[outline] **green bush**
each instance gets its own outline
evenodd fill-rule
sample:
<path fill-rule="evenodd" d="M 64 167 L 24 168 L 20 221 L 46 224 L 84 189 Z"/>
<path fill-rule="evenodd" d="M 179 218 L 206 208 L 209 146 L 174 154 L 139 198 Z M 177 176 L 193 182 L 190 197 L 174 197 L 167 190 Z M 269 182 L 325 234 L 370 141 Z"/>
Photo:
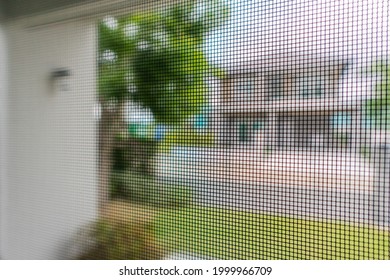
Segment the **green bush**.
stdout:
<path fill-rule="evenodd" d="M 148 174 L 152 174 L 153 164 L 153 159 L 156 152 L 157 144 L 154 140 L 146 139 L 137 139 L 131 137 L 115 141 L 115 147 L 113 153 L 113 167 L 114 171 L 118 171 L 131 170 L 142 173 Z"/>
<path fill-rule="evenodd" d="M 119 201 L 114 201 L 103 210 L 101 216 L 98 221 L 94 223 L 88 235 L 88 239 L 93 245 L 85 248 L 77 258 L 83 260 L 141 260 L 162 259 L 164 254 L 162 249 L 155 240 L 153 225 L 154 211 L 145 207 L 140 207 L 127 203 Z"/>
<path fill-rule="evenodd" d="M 114 199 L 124 199 L 132 202 L 161 207 L 182 207 L 191 204 L 192 200 L 192 194 L 188 187 L 171 185 L 160 182 L 152 176 L 145 175 L 129 171 L 123 172 L 116 172 L 112 175 L 111 184 L 111 197 Z"/>

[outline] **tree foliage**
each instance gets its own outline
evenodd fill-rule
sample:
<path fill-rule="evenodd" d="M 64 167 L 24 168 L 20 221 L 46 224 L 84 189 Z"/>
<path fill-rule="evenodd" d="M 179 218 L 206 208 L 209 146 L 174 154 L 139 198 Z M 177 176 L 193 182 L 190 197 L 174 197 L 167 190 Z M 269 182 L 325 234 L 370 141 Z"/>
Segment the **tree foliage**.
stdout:
<path fill-rule="evenodd" d="M 223 0 L 205 0 L 203 1 L 185 1 L 181 3 L 172 5 L 162 10 L 143 12 L 121 18 L 107 17 L 99 24 L 99 94 L 102 102 L 121 102 L 130 99 L 151 110 L 157 122 L 168 124 L 178 124 L 199 111 L 204 103 L 207 90 L 205 82 L 205 77 L 215 70 L 207 61 L 202 48 L 205 35 L 223 22 L 228 12 Z"/>

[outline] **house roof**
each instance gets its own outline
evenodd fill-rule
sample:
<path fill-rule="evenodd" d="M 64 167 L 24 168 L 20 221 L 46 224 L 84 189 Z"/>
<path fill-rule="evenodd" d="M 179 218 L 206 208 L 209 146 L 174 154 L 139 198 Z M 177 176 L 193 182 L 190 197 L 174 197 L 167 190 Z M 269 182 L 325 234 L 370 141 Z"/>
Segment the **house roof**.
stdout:
<path fill-rule="evenodd" d="M 285 98 L 271 101 L 245 102 L 233 102 L 221 104 L 220 109 L 223 112 L 231 114 L 245 114 L 268 113 L 278 113 L 282 112 L 288 114 L 306 114 L 309 112 L 313 113 L 318 112 L 324 113 L 325 112 L 350 111 L 356 111 L 361 108 L 361 104 L 359 100 L 341 100 L 338 98 Z"/>
<path fill-rule="evenodd" d="M 345 57 L 339 57 L 335 56 L 323 57 L 311 55 L 303 53 L 282 53 L 278 54 L 268 55 L 255 59 L 236 61 L 232 61 L 224 67 L 228 75 L 232 75 L 259 72 L 279 72 L 304 71 L 306 72 L 319 71 L 338 66 L 345 70 L 350 63 L 351 65 L 351 60 Z"/>

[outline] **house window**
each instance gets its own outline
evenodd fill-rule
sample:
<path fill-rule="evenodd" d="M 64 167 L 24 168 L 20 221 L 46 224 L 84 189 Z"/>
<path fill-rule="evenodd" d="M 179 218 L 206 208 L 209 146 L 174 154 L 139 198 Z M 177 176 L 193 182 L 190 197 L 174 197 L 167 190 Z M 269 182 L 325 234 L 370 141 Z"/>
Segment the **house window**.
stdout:
<path fill-rule="evenodd" d="M 282 76 L 278 75 L 272 75 L 267 78 L 267 99 L 270 100 L 274 98 L 278 98 L 283 96 L 283 80 Z"/>
<path fill-rule="evenodd" d="M 245 119 L 238 120 L 237 123 L 237 135 L 238 143 L 254 143 L 256 142 L 256 138 L 261 131 L 263 130 L 264 126 L 264 122 L 262 118 L 243 118 Z"/>
<path fill-rule="evenodd" d="M 254 90 L 254 81 L 252 77 L 240 77 L 236 79 L 234 83 L 234 90 L 235 94 L 239 96 L 242 95 L 249 95 L 253 94 Z"/>
<path fill-rule="evenodd" d="M 342 147 L 347 147 L 345 146 L 351 145 L 352 138 L 358 133 L 359 133 L 359 128 L 355 126 L 354 128 L 353 123 L 353 117 L 351 112 L 336 112 L 331 118 L 331 124 L 334 133 L 333 136 L 336 144 Z"/>
<path fill-rule="evenodd" d="M 324 77 L 316 75 L 314 76 L 306 76 L 298 78 L 298 84 L 297 82 L 299 96 L 305 97 L 309 97 L 322 96 L 324 93 Z"/>
<path fill-rule="evenodd" d="M 350 129 L 352 126 L 352 114 L 349 112 L 337 112 L 339 113 L 335 113 L 332 117 L 331 122 L 334 129 L 339 129 L 343 130 Z"/>
<path fill-rule="evenodd" d="M 238 130 L 239 136 L 239 142 L 249 142 L 250 140 L 250 127 L 248 123 L 246 122 L 242 122 L 240 123 L 239 124 L 239 132 Z"/>

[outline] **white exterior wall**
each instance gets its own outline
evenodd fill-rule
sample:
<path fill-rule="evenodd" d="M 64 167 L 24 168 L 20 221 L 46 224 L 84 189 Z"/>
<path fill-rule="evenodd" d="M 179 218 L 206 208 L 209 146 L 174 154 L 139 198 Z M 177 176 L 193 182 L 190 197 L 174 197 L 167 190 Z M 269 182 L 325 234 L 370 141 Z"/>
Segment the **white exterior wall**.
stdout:
<path fill-rule="evenodd" d="M 70 22 L 64 22 L 28 29 L 25 22 L 17 21 L 7 23 L 8 55 L 8 97 L 4 95 L 4 90 L 0 86 L 0 120 L 3 120 L 5 99 L 7 98 L 8 119 L 7 123 L 8 133 L 7 158 L 1 157 L 1 235 L 1 258 L 6 259 L 56 259 L 62 257 L 61 252 L 70 236 L 81 226 L 97 217 L 97 173 L 96 122 L 94 115 L 94 108 L 96 96 L 95 84 L 96 60 L 96 28 L 95 20 L 78 20 Z M 49 77 L 51 70 L 58 67 L 70 69 L 71 73 L 68 82 L 69 90 L 61 92 L 52 87 Z M 0 122 L 1 134 L 6 124 Z M 3 36 L 0 32 L 0 46 L 2 47 Z M 5 150 L 3 141 L 0 152 Z M 3 54 L 0 50 L 0 58 L 3 59 Z"/>
<path fill-rule="evenodd" d="M 6 182 L 6 141 L 7 127 L 6 129 L 7 121 L 7 62 L 6 41 L 5 30 L 0 21 L 0 259 L 3 258 L 4 238 L 4 228 L 3 226 L 5 221 L 6 199 L 5 200 L 6 194 L 5 190 Z"/>

